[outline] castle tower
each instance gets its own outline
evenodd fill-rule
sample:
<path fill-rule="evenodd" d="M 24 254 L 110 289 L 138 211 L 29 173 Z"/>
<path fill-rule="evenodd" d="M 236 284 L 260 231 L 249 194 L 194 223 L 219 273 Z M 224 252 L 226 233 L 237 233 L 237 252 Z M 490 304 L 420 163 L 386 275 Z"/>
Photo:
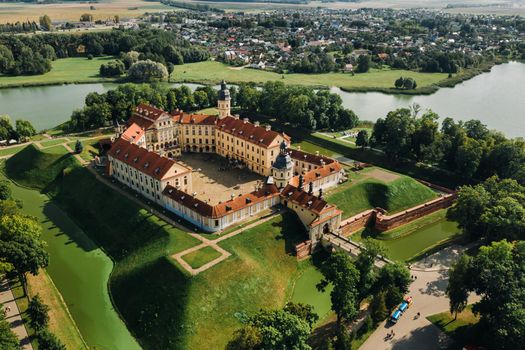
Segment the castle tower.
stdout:
<path fill-rule="evenodd" d="M 224 79 L 221 83 L 221 89 L 219 90 L 218 97 L 218 104 L 219 118 L 222 119 L 226 117 L 231 115 L 231 103 L 230 92 L 228 88 Z"/>
<path fill-rule="evenodd" d="M 293 174 L 293 163 L 290 156 L 288 152 L 286 141 L 283 140 L 280 145 L 280 150 L 279 154 L 274 162 L 272 166 L 272 176 L 274 180 L 277 187 L 280 188 L 286 187 L 292 178 Z"/>

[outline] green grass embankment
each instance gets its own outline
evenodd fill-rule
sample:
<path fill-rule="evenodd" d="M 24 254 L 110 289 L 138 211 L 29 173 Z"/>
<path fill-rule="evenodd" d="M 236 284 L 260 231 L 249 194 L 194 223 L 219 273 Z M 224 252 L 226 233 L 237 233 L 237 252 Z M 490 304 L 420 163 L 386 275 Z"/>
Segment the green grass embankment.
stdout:
<path fill-rule="evenodd" d="M 454 319 L 454 315 L 447 311 L 442 313 L 432 315 L 427 317 L 428 320 L 438 327 L 442 331 L 453 339 L 454 342 L 450 348 L 452 349 L 461 348 L 466 344 L 479 344 L 480 334 L 480 330 L 477 326 L 479 320 L 479 316 L 476 316 L 472 311 L 472 305 L 469 305 L 465 310 L 457 315 L 457 319 Z"/>
<path fill-rule="evenodd" d="M 372 178 L 368 178 L 355 183 L 349 182 L 336 188 L 334 192 L 330 193 L 326 198 L 328 202 L 336 204 L 343 212 L 343 217 L 349 217 L 357 214 L 363 211 L 379 207 L 387 210 L 390 214 L 404 210 L 423 203 L 437 197 L 436 193 L 428 187 L 409 177 L 401 176 L 399 178 L 390 182 L 385 182 Z"/>
<path fill-rule="evenodd" d="M 127 198 L 109 189 L 84 168 L 75 166 L 65 173 L 61 171 L 59 166 L 70 167 L 69 160 L 30 147 L 28 152 L 22 152 L 7 161 L 7 168 L 15 171 L 9 173 L 25 184 L 40 189 L 45 188 L 50 196 L 116 263 L 110 278 L 109 285 L 114 304 L 129 328 L 144 349 L 200 349 L 223 348 L 236 328 L 242 326 L 240 320 L 247 314 L 251 314 L 262 308 L 279 308 L 292 297 L 294 283 L 303 269 L 312 265 L 310 260 L 298 262 L 292 252 L 295 243 L 306 238 L 296 216 L 290 213 L 284 214 L 220 243 L 221 247 L 233 254 L 228 259 L 197 276 L 191 277 L 171 259 L 171 255 L 198 244 L 198 240 L 152 215 Z"/>

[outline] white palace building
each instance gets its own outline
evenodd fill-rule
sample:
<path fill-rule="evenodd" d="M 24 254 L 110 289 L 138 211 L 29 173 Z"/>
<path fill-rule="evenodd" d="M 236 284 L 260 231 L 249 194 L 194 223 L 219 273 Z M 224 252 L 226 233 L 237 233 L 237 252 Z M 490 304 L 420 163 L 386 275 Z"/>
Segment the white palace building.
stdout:
<path fill-rule="evenodd" d="M 289 148 L 291 139 L 288 135 L 274 131 L 270 127 L 231 115 L 229 91 L 223 81 L 219 92 L 218 115 L 189 114 L 181 111 L 170 113 L 149 105 L 142 104 L 137 106 L 127 125 L 117 127 L 117 137 L 108 152 L 108 174 L 150 200 L 208 232 L 215 232 L 256 215 L 276 205 L 281 204 L 296 212 L 308 232 L 314 248 L 323 233 L 337 231 L 341 220 L 341 211 L 334 205 L 326 203 L 321 192 L 344 181 L 345 175 L 341 165 L 334 159 Z M 251 171 L 266 178 L 255 191 L 243 194 L 229 200 L 212 205 L 194 196 L 192 185 L 192 168 L 175 160 L 181 153 L 212 153 L 228 159 L 233 159 Z"/>

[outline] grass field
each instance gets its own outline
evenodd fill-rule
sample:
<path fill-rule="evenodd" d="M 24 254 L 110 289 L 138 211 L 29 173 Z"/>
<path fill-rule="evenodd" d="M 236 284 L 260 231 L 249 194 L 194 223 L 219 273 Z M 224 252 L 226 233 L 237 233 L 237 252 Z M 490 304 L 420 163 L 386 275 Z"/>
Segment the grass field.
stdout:
<path fill-rule="evenodd" d="M 163 10 L 177 10 L 173 8 L 163 5 L 158 2 L 152 2 L 140 0 L 102 0 L 93 5 L 86 2 L 71 2 L 48 4 L 20 3 L 2 3 L 0 10 L 0 23 L 23 21 L 29 20 L 38 22 L 40 16 L 46 14 L 50 16 L 52 20 L 61 20 L 78 21 L 81 15 L 85 13 L 90 13 L 97 20 L 113 19 L 115 15 L 119 15 L 122 21 L 123 19 L 140 16 L 146 12 L 151 12 Z M 90 10 L 90 4 L 95 6 L 95 10 Z"/>
<path fill-rule="evenodd" d="M 39 189 L 46 189 L 55 202 L 63 208 L 73 220 L 111 256 L 115 263 L 109 284 L 111 293 L 116 306 L 131 331 L 145 349 L 186 349 L 223 348 L 233 331 L 241 326 L 240 319 L 263 308 L 278 308 L 292 298 L 295 281 L 304 269 L 312 265 L 310 259 L 299 263 L 291 251 L 295 243 L 305 238 L 304 233 L 294 214 L 284 214 L 220 243 L 221 247 L 232 253 L 231 257 L 210 269 L 194 277 L 187 275 L 169 256 L 200 243 L 194 237 L 165 223 L 122 196 L 110 190 L 98 181 L 84 168 L 69 165 L 71 157 L 66 158 L 40 151 L 31 146 L 6 162 L 6 168 L 15 180 Z M 312 290 L 315 281 L 308 279 L 298 288 Z M 64 176 L 58 166 L 71 168 Z"/>
<path fill-rule="evenodd" d="M 57 84 L 64 83 L 83 82 L 114 81 L 112 78 L 104 78 L 99 76 L 99 68 L 101 64 L 113 59 L 113 57 L 96 57 L 91 60 L 84 57 L 79 57 L 59 59 L 52 62 L 52 70 L 42 75 L 18 76 L 12 76 L 0 75 L 0 87 L 4 86 L 19 85 Z"/>
<path fill-rule="evenodd" d="M 472 305 L 469 305 L 465 310 L 457 315 L 457 319 L 455 321 L 453 316 L 449 311 L 429 316 L 426 318 L 431 322 L 452 338 L 456 344 L 450 348 L 460 348 L 465 344 L 479 344 L 480 335 L 476 325 L 479 321 L 479 316 L 474 315 L 472 311 Z"/>
<path fill-rule="evenodd" d="M 90 161 L 97 155 L 99 155 L 98 143 L 98 139 L 91 139 L 89 140 L 81 140 L 81 142 L 83 146 L 83 150 L 80 154 L 80 156 L 83 160 Z M 66 144 L 73 150 L 75 150 L 76 140 L 68 143 Z M 100 137 L 103 138 L 105 137 Z"/>
<path fill-rule="evenodd" d="M 62 139 L 55 139 L 40 141 L 40 144 L 44 147 L 48 147 L 56 145 L 62 144 L 68 140 L 64 139 L 60 138 Z"/>
<path fill-rule="evenodd" d="M 350 181 L 337 187 L 333 190 L 327 193 L 327 201 L 336 204 L 343 212 L 343 217 L 349 217 L 366 210 L 378 207 L 385 209 L 390 213 L 399 212 L 437 197 L 437 195 L 434 191 L 413 179 L 406 176 L 399 175 L 398 179 L 388 182 L 381 181 L 373 177 L 365 177 L 354 181 Z M 366 169 L 369 173 L 371 169 Z"/>
<path fill-rule="evenodd" d="M 6 148 L 1 148 L 0 151 L 0 157 L 9 156 L 7 155 L 12 155 L 20 151 L 26 147 L 26 145 L 22 145 L 22 146 Z"/>
<path fill-rule="evenodd" d="M 275 80 L 282 81 L 287 84 L 291 84 L 315 86 L 335 86 L 347 89 L 360 88 L 392 88 L 395 80 L 401 76 L 406 77 L 411 77 L 415 79 L 419 87 L 424 87 L 435 84 L 447 78 L 447 74 L 437 73 L 420 73 L 411 71 L 397 70 L 374 70 L 368 73 L 355 75 L 340 73 L 310 74 L 279 74 L 265 71 L 243 68 L 245 69 L 233 69 L 229 66 L 219 62 L 209 61 L 175 66 L 174 71 L 170 79 L 175 82 L 196 82 L 217 83 L 224 79 L 230 83 L 251 82 L 262 83 Z"/>
<path fill-rule="evenodd" d="M 220 257 L 221 253 L 209 246 L 205 247 L 185 255 L 182 257 L 192 268 L 196 269 Z"/>

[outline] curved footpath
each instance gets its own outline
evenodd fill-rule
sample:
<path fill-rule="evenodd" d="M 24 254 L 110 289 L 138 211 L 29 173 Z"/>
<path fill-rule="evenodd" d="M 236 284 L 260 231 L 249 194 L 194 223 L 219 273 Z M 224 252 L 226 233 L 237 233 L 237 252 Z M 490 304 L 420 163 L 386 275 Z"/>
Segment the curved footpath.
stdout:
<path fill-rule="evenodd" d="M 425 318 L 428 316 L 449 310 L 449 301 L 445 293 L 448 282 L 448 270 L 450 266 L 468 246 L 452 245 L 416 263 L 411 266 L 411 274 L 416 278 L 410 286 L 408 295 L 413 296 L 413 303 L 396 324 L 392 325 L 387 321 L 382 322 L 375 331 L 360 348 L 360 350 L 413 349 L 422 349 L 429 350 L 446 348 L 452 340 L 436 326 Z M 469 304 L 479 300 L 479 296 L 471 295 L 469 299 Z M 396 335 L 388 341 L 385 337 L 392 329 Z M 417 312 L 422 315 L 416 319 Z"/>
<path fill-rule="evenodd" d="M 2 275 L 0 283 L 0 303 L 2 306 L 2 313 L 5 309 L 5 317 L 6 321 L 10 324 L 11 329 L 20 341 L 20 349 L 25 350 L 33 350 L 31 342 L 24 324 L 13 294 L 10 288 L 8 281 Z"/>

